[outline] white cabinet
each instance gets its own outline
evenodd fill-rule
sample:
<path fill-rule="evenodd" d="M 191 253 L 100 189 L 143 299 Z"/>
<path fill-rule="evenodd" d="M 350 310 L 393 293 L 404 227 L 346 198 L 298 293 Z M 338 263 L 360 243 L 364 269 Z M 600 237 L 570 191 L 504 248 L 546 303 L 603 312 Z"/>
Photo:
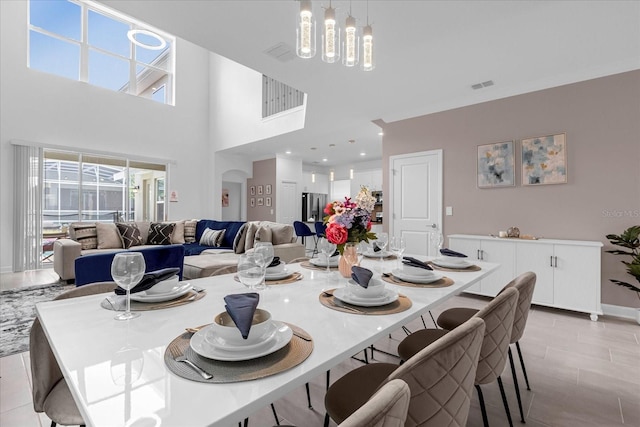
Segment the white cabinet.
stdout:
<path fill-rule="evenodd" d="M 593 321 L 597 320 L 598 315 L 602 314 L 600 297 L 601 287 L 601 242 L 544 239 L 536 240 L 502 239 L 485 236 L 461 235 L 451 235 L 449 239 L 449 248 L 467 254 L 470 258 L 500 263 L 501 268 L 478 285 L 469 289 L 472 292 L 493 297 L 513 278 L 527 271 L 533 271 L 537 277 L 533 300 L 535 304 L 590 313 Z"/>
<path fill-rule="evenodd" d="M 358 172 L 354 172 L 354 177 L 351 181 L 351 192 L 353 198 L 359 192 L 361 187 L 365 186 L 371 191 L 382 191 L 382 169 L 365 171 Z"/>

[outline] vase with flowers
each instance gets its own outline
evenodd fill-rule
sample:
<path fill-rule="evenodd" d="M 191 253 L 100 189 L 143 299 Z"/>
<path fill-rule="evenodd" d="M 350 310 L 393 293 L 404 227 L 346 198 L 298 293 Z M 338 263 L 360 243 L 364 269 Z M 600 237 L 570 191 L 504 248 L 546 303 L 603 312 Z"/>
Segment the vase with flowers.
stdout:
<path fill-rule="evenodd" d="M 325 233 L 327 240 L 336 245 L 341 256 L 339 264 L 339 271 L 345 277 L 351 277 L 351 267 L 358 264 L 356 246 L 362 241 L 367 242 L 371 239 L 376 239 L 375 233 L 371 232 L 371 216 L 376 200 L 371 194 L 367 187 L 363 186 L 354 201 L 346 196 L 344 201 L 336 201 L 328 203 L 324 210 L 325 216 L 323 220 L 326 225 Z"/>

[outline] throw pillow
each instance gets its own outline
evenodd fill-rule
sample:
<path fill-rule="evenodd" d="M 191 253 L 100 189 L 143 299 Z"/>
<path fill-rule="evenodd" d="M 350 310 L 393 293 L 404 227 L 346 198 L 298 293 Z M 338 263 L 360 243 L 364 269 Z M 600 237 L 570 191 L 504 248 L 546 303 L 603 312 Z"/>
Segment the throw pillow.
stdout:
<path fill-rule="evenodd" d="M 96 223 L 75 223 L 70 225 L 70 237 L 74 240 L 81 244 L 81 250 L 97 249 L 98 245 Z"/>
<path fill-rule="evenodd" d="M 97 234 L 98 244 L 97 249 L 114 249 L 123 248 L 121 238 L 115 223 L 96 223 Z"/>
<path fill-rule="evenodd" d="M 256 232 L 257 232 L 258 226 L 255 222 L 248 222 L 247 225 L 247 229 L 245 239 L 245 246 L 244 248 L 245 252 L 253 248 L 255 236 Z"/>
<path fill-rule="evenodd" d="M 142 245 L 142 240 L 141 233 L 138 227 L 135 223 L 117 223 L 116 226 L 120 235 L 123 248 L 128 249 L 134 246 L 138 246 Z"/>
<path fill-rule="evenodd" d="M 290 243 L 293 241 L 294 233 L 293 227 L 291 225 L 279 224 L 275 224 L 270 226 L 272 233 L 272 237 L 271 242 L 275 245 Z"/>
<path fill-rule="evenodd" d="M 232 248 L 235 254 L 240 254 L 244 253 L 246 233 L 248 228 L 248 224 L 246 223 L 241 226 L 235 237 Z"/>
<path fill-rule="evenodd" d="M 171 243 L 171 234 L 176 226 L 172 223 L 151 223 L 150 226 L 148 238 L 147 243 L 151 245 L 167 245 Z"/>
<path fill-rule="evenodd" d="M 203 233 L 199 243 L 202 245 L 219 247 L 221 245 L 226 229 L 218 230 L 214 230 L 206 228 Z"/>
<path fill-rule="evenodd" d="M 171 235 L 171 243 L 174 244 L 185 244 L 184 233 L 185 220 L 181 220 L 179 221 L 175 221 L 174 223 L 175 225 L 174 230 Z"/>
<path fill-rule="evenodd" d="M 189 221 L 185 221 L 184 228 L 184 237 L 185 243 L 194 243 L 196 242 L 195 235 L 196 237 L 196 232 L 197 220 L 191 220 Z"/>
<path fill-rule="evenodd" d="M 268 242 L 272 242 L 272 230 L 270 227 L 266 226 L 260 226 L 256 232 L 254 242 Z M 254 244 L 255 247 L 255 243 Z"/>

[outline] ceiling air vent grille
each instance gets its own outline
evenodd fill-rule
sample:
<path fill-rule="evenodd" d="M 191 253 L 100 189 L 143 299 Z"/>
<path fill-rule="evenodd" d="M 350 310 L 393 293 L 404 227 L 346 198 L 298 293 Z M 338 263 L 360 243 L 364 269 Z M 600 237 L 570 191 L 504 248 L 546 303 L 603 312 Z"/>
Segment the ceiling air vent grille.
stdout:
<path fill-rule="evenodd" d="M 478 83 L 471 85 L 471 88 L 475 90 L 481 89 L 487 87 L 495 85 L 493 84 L 495 83 L 491 80 L 489 80 L 484 82 Z"/>
<path fill-rule="evenodd" d="M 286 62 L 291 60 L 295 58 L 296 56 L 292 48 L 285 43 L 281 42 L 271 47 L 264 51 L 264 53 L 281 62 Z"/>

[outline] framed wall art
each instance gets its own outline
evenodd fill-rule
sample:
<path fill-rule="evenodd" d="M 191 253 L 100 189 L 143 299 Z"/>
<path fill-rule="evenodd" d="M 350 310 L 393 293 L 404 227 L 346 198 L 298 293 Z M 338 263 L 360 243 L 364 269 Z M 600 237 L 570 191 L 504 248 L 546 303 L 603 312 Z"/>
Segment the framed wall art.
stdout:
<path fill-rule="evenodd" d="M 264 198 L 262 197 L 258 197 L 257 200 L 257 206 L 263 206 L 264 204 Z"/>
<path fill-rule="evenodd" d="M 229 205 L 229 190 L 224 188 L 222 190 L 222 207 L 228 207 Z"/>
<path fill-rule="evenodd" d="M 567 164 L 566 141 L 566 133 L 551 135 L 525 139 L 522 140 L 522 185 L 524 186 L 567 183 Z"/>
<path fill-rule="evenodd" d="M 515 186 L 515 176 L 514 141 L 503 142 L 483 145 L 478 146 L 477 153 L 477 184 L 478 188 L 491 188 L 511 186 Z"/>
<path fill-rule="evenodd" d="M 265 187 L 265 194 L 268 195 L 272 194 L 272 186 L 271 184 L 267 184 Z"/>
<path fill-rule="evenodd" d="M 251 198 L 250 199 L 250 207 L 254 208 L 255 206 L 255 198 L 253 197 Z"/>
<path fill-rule="evenodd" d="M 268 207 L 272 206 L 272 201 L 271 197 L 266 197 L 265 200 L 265 205 Z"/>
<path fill-rule="evenodd" d="M 258 185 L 257 188 L 257 193 L 258 195 L 262 195 L 263 193 L 263 185 Z"/>
<path fill-rule="evenodd" d="M 250 186 L 250 194 L 251 196 L 255 196 L 256 192 L 256 190 L 255 186 Z"/>

